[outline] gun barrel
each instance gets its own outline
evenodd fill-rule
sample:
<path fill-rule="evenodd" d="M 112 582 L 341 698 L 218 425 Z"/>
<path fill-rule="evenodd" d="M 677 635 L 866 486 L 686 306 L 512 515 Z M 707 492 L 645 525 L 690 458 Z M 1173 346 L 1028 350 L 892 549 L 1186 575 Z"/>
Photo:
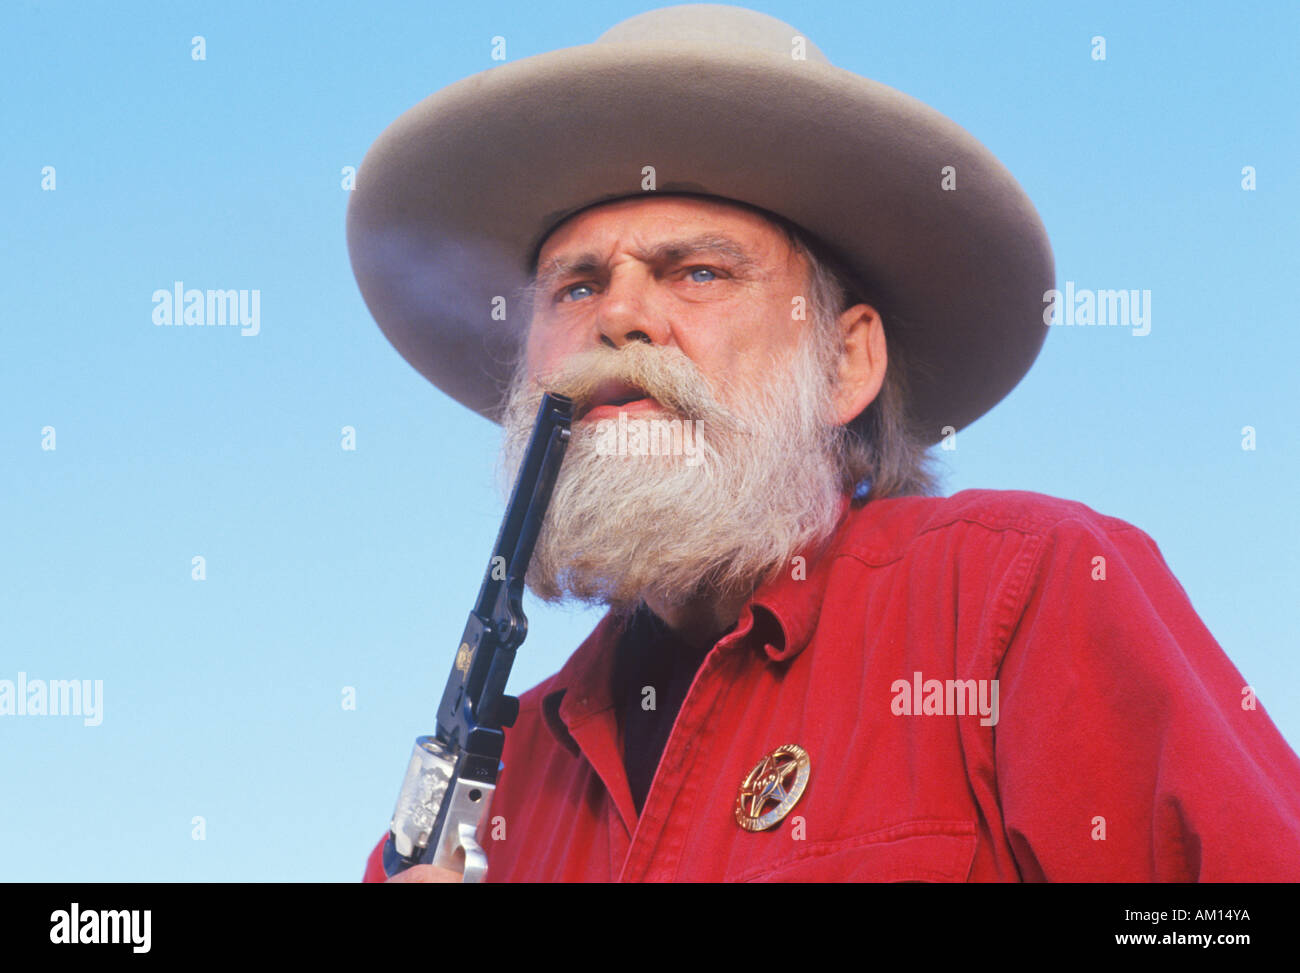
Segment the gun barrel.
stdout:
<path fill-rule="evenodd" d="M 562 395 L 544 395 L 534 429 L 515 483 L 475 606 L 471 610 L 437 711 L 435 736 L 418 737 L 402 786 L 384 850 L 384 866 L 389 877 L 419 862 L 454 867 L 461 862 L 467 881 L 480 881 L 486 871 L 486 859 L 474 836 L 487 809 L 499 774 L 505 727 L 514 724 L 519 702 L 504 692 L 516 651 L 528 632 L 521 601 L 524 581 L 570 436 L 573 403 Z"/>

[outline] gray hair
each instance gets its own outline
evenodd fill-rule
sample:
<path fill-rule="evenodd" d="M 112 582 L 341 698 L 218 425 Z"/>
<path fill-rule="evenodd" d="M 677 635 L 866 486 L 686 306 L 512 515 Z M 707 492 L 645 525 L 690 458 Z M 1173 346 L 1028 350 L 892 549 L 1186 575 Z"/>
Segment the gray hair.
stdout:
<path fill-rule="evenodd" d="M 899 316 L 880 312 L 886 328 L 887 368 L 879 394 L 860 415 L 845 425 L 837 447 L 845 490 L 861 501 L 908 495 L 936 496 L 941 490 L 929 441 L 908 409 L 908 365 L 898 341 L 888 340 L 891 327 L 896 333 L 904 327 Z M 821 342 L 821 360 L 833 378 L 845 346 L 837 322 L 838 314 L 858 303 L 867 303 L 880 311 L 880 305 L 846 282 L 853 279 L 829 252 L 787 221 L 776 218 L 794 250 L 804 255 L 808 265 L 808 305 L 814 332 L 809 339 Z"/>

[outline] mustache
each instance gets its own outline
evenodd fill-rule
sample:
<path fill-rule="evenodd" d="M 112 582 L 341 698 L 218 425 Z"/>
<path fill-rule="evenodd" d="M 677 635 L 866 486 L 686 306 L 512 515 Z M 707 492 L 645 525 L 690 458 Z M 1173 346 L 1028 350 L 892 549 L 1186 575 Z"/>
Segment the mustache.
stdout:
<path fill-rule="evenodd" d="M 503 423 L 502 492 L 516 476 L 542 395 L 548 390 L 574 399 L 578 417 L 589 404 L 645 394 L 669 412 L 706 423 L 707 437 L 694 441 L 704 452 L 700 466 L 674 461 L 611 461 L 601 450 L 598 424 L 576 423 L 528 572 L 527 583 L 534 594 L 552 603 L 566 597 L 627 611 L 650 596 L 678 603 L 708 591 L 746 594 L 788 565 L 790 555 L 829 536 L 839 515 L 840 477 L 831 426 L 825 419 L 831 378 L 807 343 L 792 362 L 773 359 L 765 374 L 752 380 L 723 369 L 707 375 L 677 346 L 634 342 L 621 347 L 589 346 L 532 373 L 522 360 L 513 377 Z"/>
<path fill-rule="evenodd" d="M 542 390 L 566 396 L 574 401 L 576 415 L 580 415 L 589 408 L 602 388 L 614 383 L 636 387 L 666 408 L 684 418 L 720 421 L 735 417 L 718 398 L 709 382 L 694 362 L 679 349 L 633 342 L 619 349 L 603 347 L 586 350 L 569 356 L 554 369 L 539 377 L 538 382 Z"/>

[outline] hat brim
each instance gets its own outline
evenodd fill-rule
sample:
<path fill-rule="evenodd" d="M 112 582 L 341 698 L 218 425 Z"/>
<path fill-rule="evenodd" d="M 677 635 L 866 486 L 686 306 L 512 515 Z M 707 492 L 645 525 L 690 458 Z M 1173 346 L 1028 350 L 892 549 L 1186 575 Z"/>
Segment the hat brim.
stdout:
<path fill-rule="evenodd" d="M 831 247 L 883 307 L 888 338 L 902 345 L 909 363 L 910 407 L 932 442 L 978 418 L 1009 392 L 1032 365 L 1045 338 L 1044 294 L 1055 285 L 1049 238 L 1029 198 L 1004 166 L 968 132 L 935 110 L 899 91 L 820 61 L 800 61 L 761 50 L 603 42 L 530 57 L 469 77 L 426 98 L 391 124 L 365 155 L 348 209 L 347 236 L 352 265 L 366 304 L 389 340 L 410 364 L 447 394 L 495 422 L 527 329 L 518 296 L 529 279 L 531 258 L 546 235 L 565 217 L 594 203 L 640 194 L 643 166 L 654 166 L 659 193 L 695 193 L 736 200 L 780 214 Z M 949 166 L 957 188 L 943 188 Z"/>

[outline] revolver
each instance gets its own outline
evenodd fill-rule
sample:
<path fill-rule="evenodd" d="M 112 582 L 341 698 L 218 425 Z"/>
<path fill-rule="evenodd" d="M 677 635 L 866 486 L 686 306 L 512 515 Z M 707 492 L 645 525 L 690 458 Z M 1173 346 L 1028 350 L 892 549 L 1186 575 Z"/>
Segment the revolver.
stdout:
<path fill-rule="evenodd" d="M 437 712 L 434 734 L 417 737 L 383 849 L 383 867 L 389 877 L 419 863 L 454 869 L 463 864 L 464 882 L 480 882 L 486 876 L 487 859 L 476 838 L 479 824 L 487 814 L 501 768 L 505 728 L 516 722 L 520 701 L 504 692 L 517 649 L 527 634 L 527 620 L 521 606 L 524 580 L 570 436 L 573 402 L 564 396 L 545 394 L 476 602 L 469 614 Z"/>

